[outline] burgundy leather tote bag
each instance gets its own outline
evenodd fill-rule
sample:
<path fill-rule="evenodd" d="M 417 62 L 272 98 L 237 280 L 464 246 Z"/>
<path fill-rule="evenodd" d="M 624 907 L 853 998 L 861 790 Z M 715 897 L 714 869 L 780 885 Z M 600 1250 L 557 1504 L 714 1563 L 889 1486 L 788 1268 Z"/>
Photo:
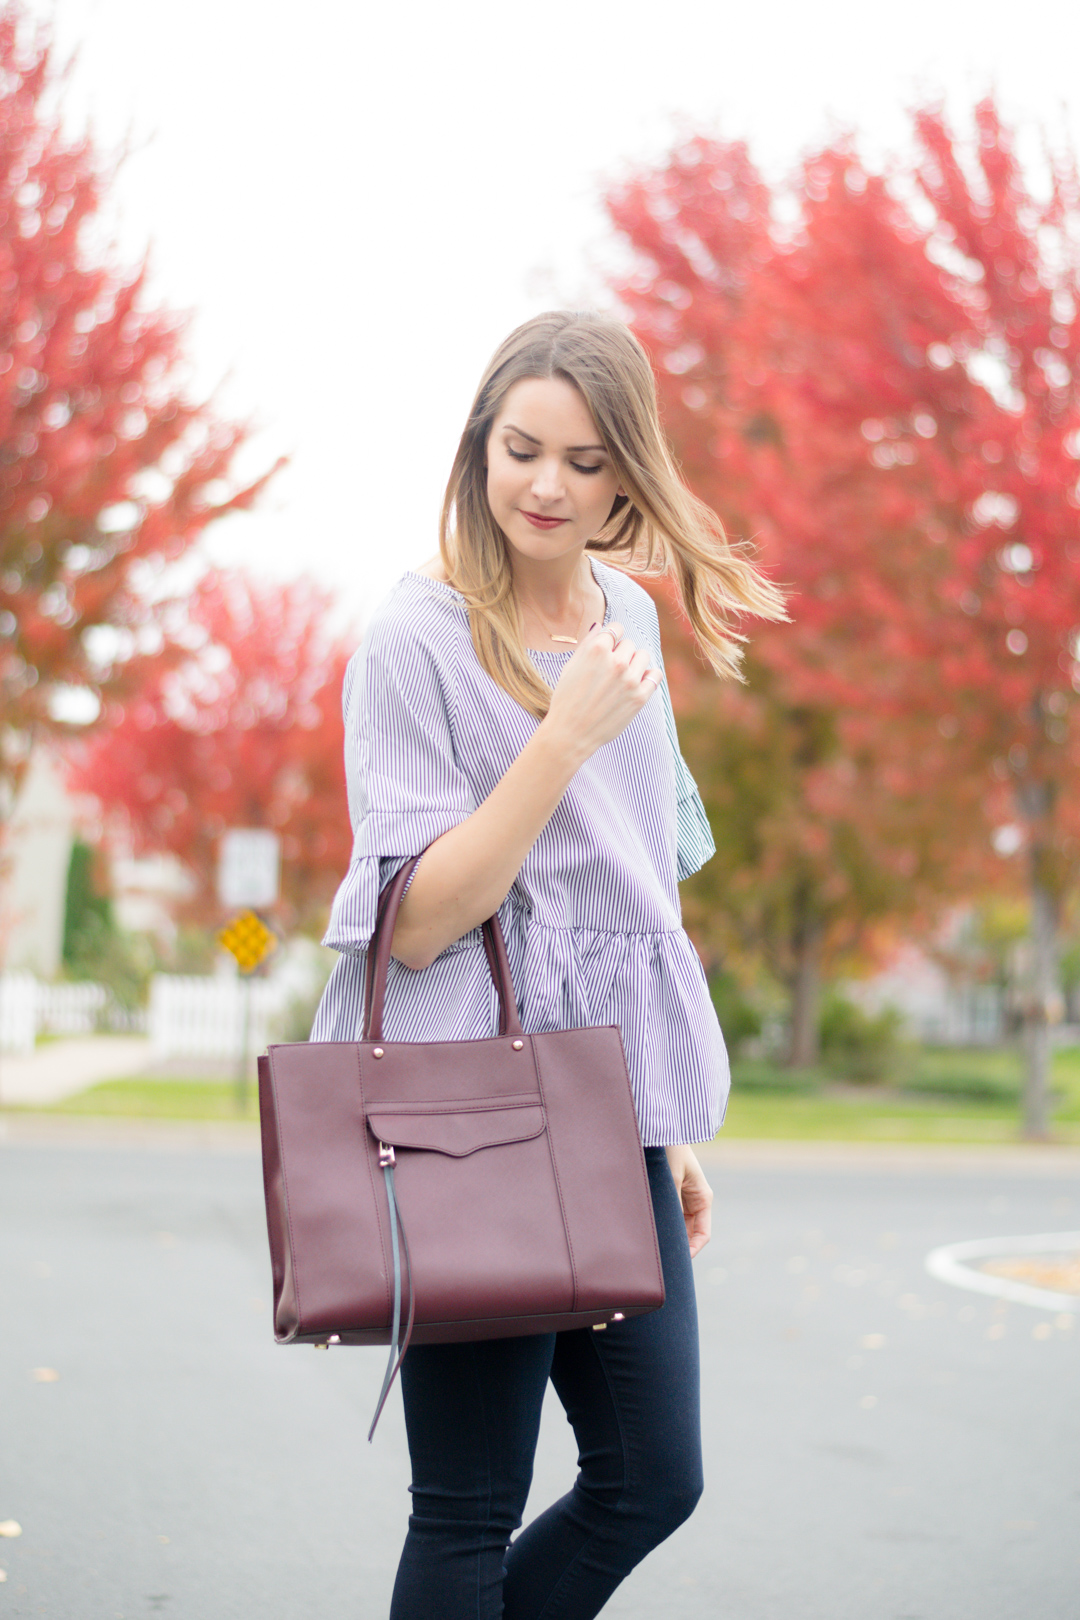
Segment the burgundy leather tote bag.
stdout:
<path fill-rule="evenodd" d="M 431 1043 L 383 1039 L 383 1008 L 396 912 L 416 861 L 410 861 L 384 890 L 368 955 L 364 1035 L 360 1042 L 275 1045 L 258 1062 L 265 1195 L 272 1265 L 275 1336 L 279 1343 L 391 1344 L 390 1360 L 376 1418 L 407 1344 L 473 1340 L 594 1327 L 661 1307 L 664 1288 L 648 1182 L 619 1030 L 613 1026 L 525 1034 L 521 1027 L 498 917 L 483 924 L 483 941 L 501 1009 L 497 1036 Z"/>

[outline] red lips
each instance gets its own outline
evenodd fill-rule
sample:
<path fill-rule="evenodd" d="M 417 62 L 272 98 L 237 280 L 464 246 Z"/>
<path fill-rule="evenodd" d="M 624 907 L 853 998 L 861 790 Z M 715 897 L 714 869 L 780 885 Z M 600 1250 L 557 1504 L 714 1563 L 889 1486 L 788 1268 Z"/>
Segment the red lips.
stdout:
<path fill-rule="evenodd" d="M 543 529 L 551 529 L 558 526 L 568 520 L 552 517 L 546 517 L 540 514 L 529 512 L 522 509 L 521 514 L 535 527 Z"/>

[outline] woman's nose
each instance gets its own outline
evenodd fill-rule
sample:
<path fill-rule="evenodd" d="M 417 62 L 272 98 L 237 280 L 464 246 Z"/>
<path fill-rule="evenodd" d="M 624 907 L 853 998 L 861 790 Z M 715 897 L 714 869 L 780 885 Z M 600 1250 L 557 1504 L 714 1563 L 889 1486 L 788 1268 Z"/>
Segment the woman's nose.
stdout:
<path fill-rule="evenodd" d="M 563 495 L 564 489 L 561 471 L 557 462 L 542 460 L 535 465 L 532 483 L 532 490 L 535 497 L 546 502 L 556 501 Z"/>

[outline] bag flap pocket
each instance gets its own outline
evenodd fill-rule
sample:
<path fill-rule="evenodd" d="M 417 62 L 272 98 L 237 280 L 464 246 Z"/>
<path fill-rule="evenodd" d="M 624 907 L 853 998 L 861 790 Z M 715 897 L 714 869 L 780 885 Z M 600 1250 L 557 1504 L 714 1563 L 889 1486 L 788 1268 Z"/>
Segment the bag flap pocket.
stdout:
<path fill-rule="evenodd" d="M 368 1115 L 368 1126 L 375 1138 L 395 1147 L 433 1151 L 461 1158 L 483 1148 L 532 1139 L 545 1130 L 544 1110 L 540 1104 L 520 1107 L 422 1113 L 397 1113 L 377 1107 Z"/>

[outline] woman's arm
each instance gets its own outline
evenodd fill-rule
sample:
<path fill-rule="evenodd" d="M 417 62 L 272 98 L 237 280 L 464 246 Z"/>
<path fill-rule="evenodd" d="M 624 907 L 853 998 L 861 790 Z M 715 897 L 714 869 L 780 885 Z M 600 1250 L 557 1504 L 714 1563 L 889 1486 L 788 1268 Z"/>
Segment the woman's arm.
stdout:
<path fill-rule="evenodd" d="M 393 955 L 412 969 L 424 969 L 450 944 L 485 921 L 501 906 L 523 863 L 577 770 L 600 746 L 621 733 L 656 690 L 658 677 L 649 673 L 648 656 L 628 640 L 618 641 L 622 626 L 614 625 L 588 635 L 568 662 L 555 689 L 547 717 L 489 796 L 470 816 L 432 843 L 425 853 L 400 908 L 393 940 Z"/>
<path fill-rule="evenodd" d="M 679 1194 L 688 1236 L 691 1258 L 695 1257 L 711 1239 L 711 1210 L 713 1194 L 695 1154 L 689 1146 L 679 1145 L 666 1147 L 669 1166 Z"/>

